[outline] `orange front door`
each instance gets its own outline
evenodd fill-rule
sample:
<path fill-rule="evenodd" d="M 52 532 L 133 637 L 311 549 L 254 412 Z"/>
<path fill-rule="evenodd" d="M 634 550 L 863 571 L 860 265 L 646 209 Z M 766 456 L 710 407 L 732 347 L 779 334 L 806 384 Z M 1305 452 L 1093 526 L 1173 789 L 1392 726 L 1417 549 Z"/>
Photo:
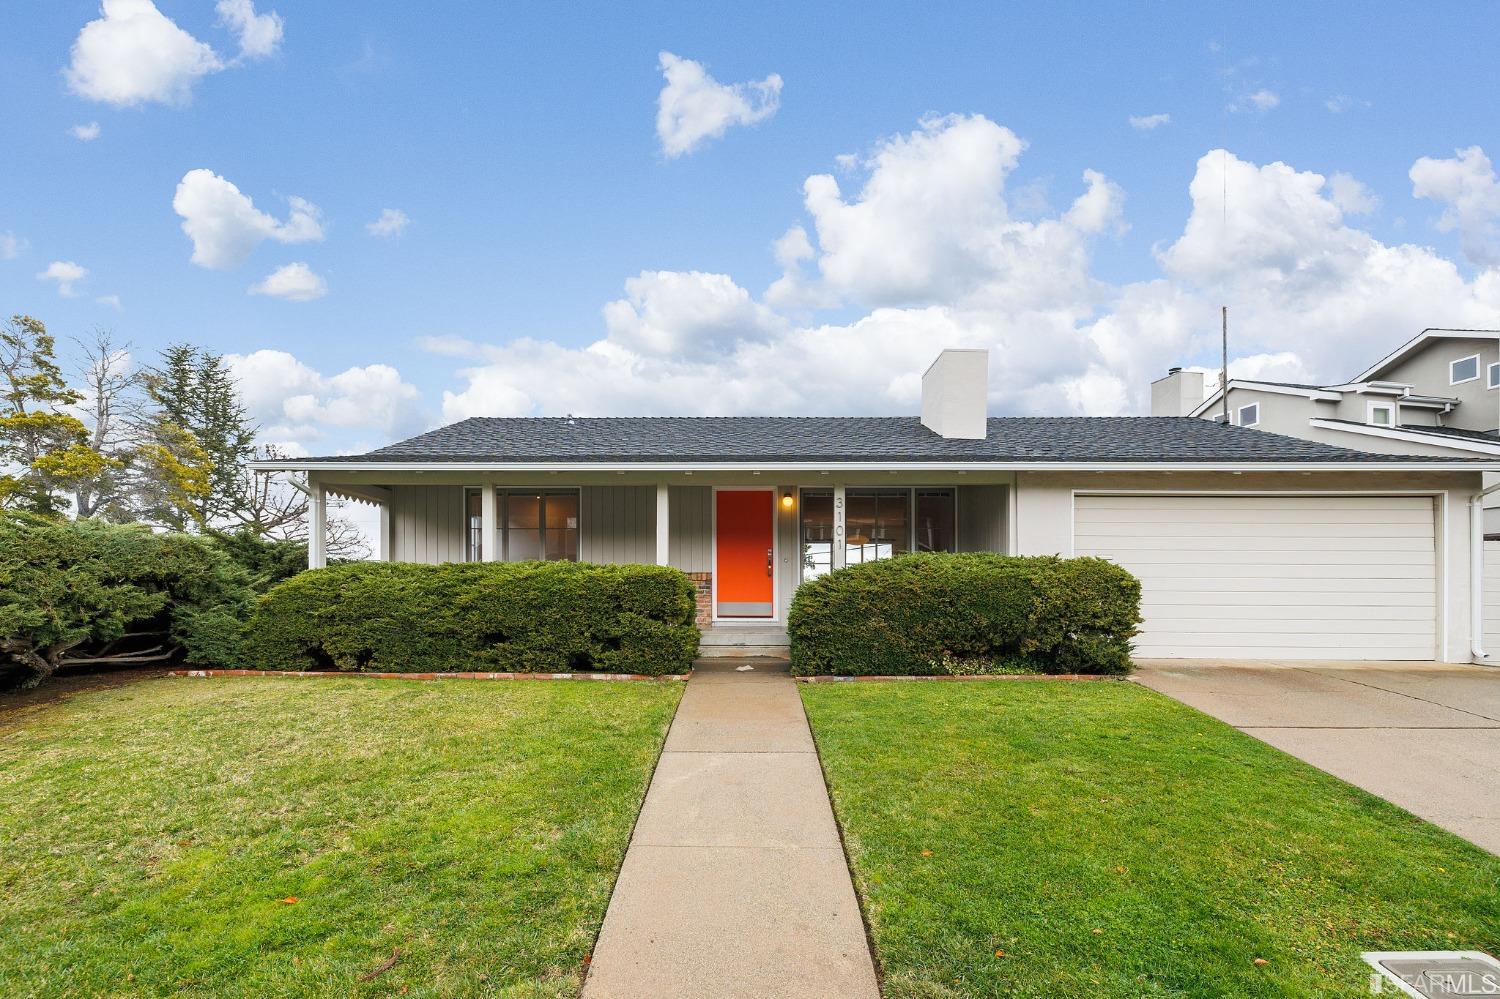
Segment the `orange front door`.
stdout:
<path fill-rule="evenodd" d="M 721 490 L 716 493 L 716 612 L 719 617 L 748 618 L 769 618 L 774 616 L 774 492 L 770 490 Z"/>

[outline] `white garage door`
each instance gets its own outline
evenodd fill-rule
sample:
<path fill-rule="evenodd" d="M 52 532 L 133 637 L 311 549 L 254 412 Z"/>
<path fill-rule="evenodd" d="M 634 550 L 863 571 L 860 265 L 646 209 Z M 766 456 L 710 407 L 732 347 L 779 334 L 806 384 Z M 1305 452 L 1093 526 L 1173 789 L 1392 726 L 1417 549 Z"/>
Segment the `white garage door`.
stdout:
<path fill-rule="evenodd" d="M 1482 597 L 1484 605 L 1484 647 L 1493 661 L 1500 653 L 1500 541 L 1486 541 L 1484 545 L 1485 558 Z"/>
<path fill-rule="evenodd" d="M 1080 555 L 1099 555 L 1122 565 L 1141 579 L 1143 626 L 1135 645 L 1139 657 L 1339 659 L 1435 659 L 1437 603 L 1434 505 L 1429 497 L 1207 496 L 1080 495 L 1076 499 L 1075 550 Z"/>

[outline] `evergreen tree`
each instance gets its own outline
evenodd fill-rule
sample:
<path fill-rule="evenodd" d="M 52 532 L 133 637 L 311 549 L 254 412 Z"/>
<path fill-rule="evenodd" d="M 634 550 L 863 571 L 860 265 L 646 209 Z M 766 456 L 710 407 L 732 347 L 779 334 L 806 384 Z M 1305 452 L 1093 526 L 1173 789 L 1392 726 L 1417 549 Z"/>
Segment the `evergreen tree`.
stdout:
<path fill-rule="evenodd" d="M 146 435 L 152 443 L 153 468 L 160 476 L 153 501 L 154 519 L 169 525 L 212 527 L 236 520 L 242 465 L 253 457 L 255 429 L 239 400 L 233 379 L 222 357 L 190 344 L 178 344 L 163 350 L 160 364 L 146 375 L 146 387 L 151 403 Z"/>
<path fill-rule="evenodd" d="M 67 410 L 83 401 L 82 395 L 68 387 L 56 360 L 54 339 L 40 320 L 19 314 L 0 326 L 0 508 L 21 510 L 54 517 L 65 512 L 68 502 L 66 495 L 105 471 L 108 460 L 89 446 L 89 432 L 83 422 Z"/>

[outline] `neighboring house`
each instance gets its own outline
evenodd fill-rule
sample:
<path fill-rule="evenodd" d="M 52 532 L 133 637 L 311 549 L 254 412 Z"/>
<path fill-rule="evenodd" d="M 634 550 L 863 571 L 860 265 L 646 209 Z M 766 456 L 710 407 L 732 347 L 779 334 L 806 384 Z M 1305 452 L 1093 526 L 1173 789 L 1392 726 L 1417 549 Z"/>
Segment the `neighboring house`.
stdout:
<path fill-rule="evenodd" d="M 1106 556 L 1142 578 L 1144 622 L 1139 655 L 1303 659 L 1434 659 L 1468 662 L 1472 653 L 1470 556 L 1479 542 L 1466 508 L 1489 464 L 1446 456 L 1377 455 L 1195 418 L 986 418 L 988 353 L 948 350 L 923 375 L 921 417 L 472 418 L 363 455 L 262 462 L 257 468 L 305 470 L 313 498 L 312 565 L 322 565 L 321 527 L 330 493 L 380 505 L 379 557 L 423 562 L 545 558 L 668 564 L 689 572 L 699 589 L 706 646 L 784 644 L 784 622 L 793 593 L 803 581 L 849 563 L 922 550 Z"/>
<path fill-rule="evenodd" d="M 1500 458 L 1500 333 L 1489 331 L 1428 329 L 1344 384 L 1313 385 L 1230 378 L 1228 397 L 1229 423 L 1375 453 Z M 1225 407 L 1218 373 L 1199 368 L 1176 368 L 1152 384 L 1152 416 L 1197 416 L 1222 420 Z"/>

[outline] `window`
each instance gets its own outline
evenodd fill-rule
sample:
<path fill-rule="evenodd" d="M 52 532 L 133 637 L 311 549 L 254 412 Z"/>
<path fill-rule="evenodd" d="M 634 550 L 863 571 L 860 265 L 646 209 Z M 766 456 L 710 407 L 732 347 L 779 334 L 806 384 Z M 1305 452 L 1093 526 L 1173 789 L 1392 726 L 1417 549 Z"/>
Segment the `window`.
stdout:
<path fill-rule="evenodd" d="M 846 491 L 847 510 L 846 523 L 846 564 L 855 564 L 889 558 L 909 551 L 910 516 L 910 491 L 905 489 L 869 490 L 851 490 Z"/>
<path fill-rule="evenodd" d="M 466 489 L 465 494 L 466 526 L 466 538 L 465 561 L 481 561 L 483 544 L 482 501 L 482 491 L 478 489 Z"/>
<path fill-rule="evenodd" d="M 1382 427 L 1393 427 L 1396 422 L 1396 406 L 1392 404 L 1375 403 L 1371 402 L 1368 407 L 1368 423 L 1373 426 Z"/>
<path fill-rule="evenodd" d="M 1479 377 L 1479 358 L 1477 354 L 1453 361 L 1450 365 L 1450 384 L 1458 384 L 1474 380 Z"/>
<path fill-rule="evenodd" d="M 802 525 L 801 533 L 802 579 L 806 581 L 827 574 L 832 568 L 834 533 L 834 497 L 831 491 L 813 491 L 803 490 L 801 511 Z"/>
<path fill-rule="evenodd" d="M 956 492 L 950 488 L 853 489 L 845 490 L 845 564 L 854 564 L 888 558 L 911 551 L 955 551 L 956 528 Z M 802 580 L 809 580 L 828 573 L 833 568 L 835 510 L 832 490 L 803 490 L 801 494 L 801 532 Z"/>
<path fill-rule="evenodd" d="M 1500 363 L 1490 363 L 1487 368 L 1487 387 L 1491 389 L 1500 388 Z"/>
<path fill-rule="evenodd" d="M 555 560 L 577 561 L 579 548 L 579 493 L 575 490 L 496 490 L 496 511 L 498 523 L 497 552 L 502 561 Z M 468 531 L 465 557 L 469 561 L 481 560 L 483 551 L 482 495 L 480 490 L 470 490 L 466 500 Z"/>
<path fill-rule="evenodd" d="M 1240 427 L 1253 427 L 1259 424 L 1259 408 L 1258 404 L 1251 404 L 1242 406 L 1238 410 L 1238 419 Z"/>
<path fill-rule="evenodd" d="M 950 552 L 954 550 L 955 504 L 955 493 L 950 489 L 917 489 L 915 495 L 914 550 L 921 552 Z"/>

